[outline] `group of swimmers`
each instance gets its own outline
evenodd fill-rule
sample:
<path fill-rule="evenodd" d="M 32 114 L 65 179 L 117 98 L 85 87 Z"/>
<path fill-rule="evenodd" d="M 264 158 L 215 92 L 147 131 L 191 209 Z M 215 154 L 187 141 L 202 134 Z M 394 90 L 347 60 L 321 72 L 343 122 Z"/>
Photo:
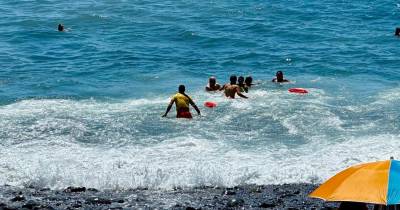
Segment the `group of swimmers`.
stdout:
<path fill-rule="evenodd" d="M 223 90 L 226 97 L 231 98 L 235 98 L 236 93 L 239 97 L 245 98 L 249 98 L 241 93 L 246 91 L 246 94 L 253 84 L 252 85 L 252 80 L 253 80 L 251 76 L 244 78 L 243 76 L 237 77 L 236 75 L 232 75 L 230 78 L 230 83 L 228 83 L 222 86 L 218 84 L 215 77 L 211 77 L 210 76 L 208 85 L 204 89 L 209 92 L 216 91 L 221 91 Z"/>
<path fill-rule="evenodd" d="M 211 92 L 220 91 L 224 91 L 225 96 L 229 98 L 234 99 L 236 95 L 237 95 L 243 98 L 249 98 L 241 93 L 248 92 L 250 88 L 254 85 L 253 83 L 253 77 L 249 76 L 245 78 L 242 76 L 236 77 L 238 76 L 234 75 L 230 76 L 230 77 L 230 82 L 222 86 L 217 83 L 216 77 L 210 77 L 208 84 L 205 88 L 206 91 Z M 166 117 L 172 107 L 174 103 L 176 104 L 177 118 L 192 118 L 189 108 L 189 104 L 193 107 L 200 116 L 200 110 L 191 98 L 185 92 L 185 86 L 181 84 L 178 88 L 178 92 L 172 98 L 169 104 L 165 113 L 162 117 Z M 285 79 L 281 70 L 276 73 L 276 78 L 273 79 L 272 82 L 280 83 L 289 82 L 289 80 Z"/>

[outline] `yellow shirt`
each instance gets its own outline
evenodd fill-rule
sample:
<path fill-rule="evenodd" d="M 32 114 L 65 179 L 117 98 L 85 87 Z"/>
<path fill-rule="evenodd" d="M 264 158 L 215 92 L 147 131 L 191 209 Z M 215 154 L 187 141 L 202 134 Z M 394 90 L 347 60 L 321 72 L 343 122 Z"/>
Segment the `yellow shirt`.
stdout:
<path fill-rule="evenodd" d="M 178 93 L 173 96 L 173 100 L 175 100 L 177 110 L 184 108 L 187 109 L 189 108 L 189 98 L 184 95 L 180 93 Z"/>

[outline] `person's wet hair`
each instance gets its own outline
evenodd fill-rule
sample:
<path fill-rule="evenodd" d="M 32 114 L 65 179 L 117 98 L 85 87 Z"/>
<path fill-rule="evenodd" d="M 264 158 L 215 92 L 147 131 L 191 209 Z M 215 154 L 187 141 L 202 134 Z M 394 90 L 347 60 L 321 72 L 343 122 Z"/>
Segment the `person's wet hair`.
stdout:
<path fill-rule="evenodd" d="M 245 83 L 246 85 L 251 86 L 252 84 L 253 78 L 250 76 L 249 76 L 245 78 Z"/>
<path fill-rule="evenodd" d="M 282 71 L 278 71 L 277 70 L 276 75 L 277 82 L 282 82 L 283 80 L 283 72 Z"/>
<path fill-rule="evenodd" d="M 58 27 L 58 31 L 61 31 L 59 32 L 64 31 L 64 26 L 61 24 L 59 24 Z"/>
<path fill-rule="evenodd" d="M 210 85 L 211 84 L 215 84 L 216 82 L 216 78 L 214 77 L 210 77 L 209 80 Z"/>
<path fill-rule="evenodd" d="M 185 92 L 185 86 L 183 85 L 179 85 L 178 91 L 181 93 Z"/>
<path fill-rule="evenodd" d="M 235 75 L 231 75 L 230 78 L 230 83 L 232 84 L 236 84 L 237 80 L 237 76 Z"/>
<path fill-rule="evenodd" d="M 239 76 L 238 79 L 238 83 L 242 84 L 244 81 L 244 77 L 243 76 Z"/>

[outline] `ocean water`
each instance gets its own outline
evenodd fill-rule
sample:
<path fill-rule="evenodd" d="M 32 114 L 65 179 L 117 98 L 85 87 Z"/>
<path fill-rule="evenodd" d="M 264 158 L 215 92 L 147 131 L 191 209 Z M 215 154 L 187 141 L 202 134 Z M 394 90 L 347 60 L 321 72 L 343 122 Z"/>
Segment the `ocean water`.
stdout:
<path fill-rule="evenodd" d="M 394 30 L 399 25 L 400 1 L 295 0 L 279 1 L 178 0 L 172 1 L 115 0 L 111 1 L 86 0 L 76 1 L 46 0 L 0 1 L 0 184 L 61 188 L 72 185 L 111 189 L 143 187 L 169 189 L 173 187 L 214 186 L 231 186 L 250 183 L 269 184 L 304 182 L 319 183 L 348 166 L 358 163 L 400 157 L 400 67 L 399 51 L 400 39 L 394 36 Z M 215 75 L 220 83 L 226 83 L 230 74 L 252 75 L 258 84 L 248 93 L 249 99 L 228 100 L 219 93 L 211 94 L 203 91 L 209 76 Z M 189 120 L 176 120 L 173 108 L 167 118 L 161 118 L 171 97 L 179 84 L 186 84 L 188 93 L 201 108 L 202 116 Z M 292 83 L 278 86 L 270 82 L 277 70 L 282 70 Z M 311 91 L 306 95 L 289 94 L 287 88 L 302 87 Z M 202 105 L 206 101 L 215 101 L 219 106 L 209 110 Z M 63 23 L 69 31 L 61 33 L 56 30 L 58 23 Z"/>

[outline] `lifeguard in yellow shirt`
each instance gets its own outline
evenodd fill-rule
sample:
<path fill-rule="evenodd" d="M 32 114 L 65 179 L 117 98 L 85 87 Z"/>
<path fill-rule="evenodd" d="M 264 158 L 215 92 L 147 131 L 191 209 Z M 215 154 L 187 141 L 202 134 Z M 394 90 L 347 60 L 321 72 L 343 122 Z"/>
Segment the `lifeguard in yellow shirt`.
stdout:
<path fill-rule="evenodd" d="M 199 116 L 200 114 L 200 110 L 189 96 L 185 94 L 185 87 L 184 85 L 180 85 L 178 89 L 179 92 L 173 96 L 169 104 L 165 113 L 162 117 L 166 117 L 171 108 L 174 103 L 176 104 L 177 118 L 192 118 L 192 116 L 189 109 L 189 104 L 193 106 L 193 107 L 197 112 Z"/>

